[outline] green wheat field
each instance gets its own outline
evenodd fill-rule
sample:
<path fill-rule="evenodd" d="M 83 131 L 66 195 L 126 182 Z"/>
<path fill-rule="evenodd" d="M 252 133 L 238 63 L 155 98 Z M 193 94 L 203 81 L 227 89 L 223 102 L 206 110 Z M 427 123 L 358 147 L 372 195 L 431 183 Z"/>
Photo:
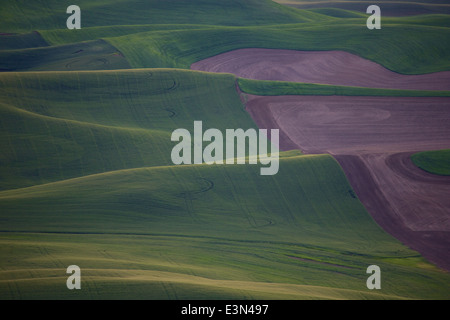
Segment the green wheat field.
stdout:
<path fill-rule="evenodd" d="M 365 11 L 342 9 L 304 9 L 286 6 L 268 0 L 226 1 L 200 0 L 140 1 L 136 0 L 76 1 L 82 12 L 81 30 L 66 29 L 68 1 L 0 1 L 0 24 L 0 156 L 0 299 L 441 299 L 450 299 L 450 275 L 426 261 L 420 254 L 406 247 L 378 226 L 355 195 L 338 163 L 329 155 L 303 155 L 298 150 L 280 154 L 280 170 L 275 176 L 260 176 L 260 165 L 173 165 L 171 133 L 178 128 L 193 129 L 193 122 L 200 119 L 207 128 L 257 128 L 245 109 L 236 88 L 237 83 L 244 92 L 256 94 L 308 94 L 450 96 L 448 91 L 428 92 L 313 85 L 240 79 L 230 74 L 215 74 L 188 70 L 191 63 L 230 50 L 250 47 L 307 50 L 344 50 L 379 63 L 393 71 L 410 74 L 450 70 L 450 15 L 440 14 L 384 18 L 382 29 L 367 36 Z M 441 154 L 417 157 L 418 164 L 448 175 L 448 150 Z M 367 290 L 366 267 L 377 264 L 382 269 L 382 290 Z M 68 290 L 66 268 L 72 264 L 81 267 L 81 290 Z"/>

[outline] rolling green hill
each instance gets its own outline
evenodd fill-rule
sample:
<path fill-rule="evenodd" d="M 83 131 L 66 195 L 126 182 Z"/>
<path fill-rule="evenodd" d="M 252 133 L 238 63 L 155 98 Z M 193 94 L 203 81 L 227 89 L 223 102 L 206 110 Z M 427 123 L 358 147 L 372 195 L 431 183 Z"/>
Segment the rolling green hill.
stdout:
<path fill-rule="evenodd" d="M 188 1 L 172 0 L 159 1 L 155 0 L 142 1 L 138 0 L 122 0 L 94 1 L 80 0 L 75 4 L 80 7 L 82 16 L 82 27 L 110 26 L 115 25 L 164 24 L 189 24 L 193 23 L 215 25 L 247 25 L 280 24 L 313 21 L 323 18 L 322 15 L 307 11 L 288 8 L 268 0 L 229 0 L 225 1 L 207 0 L 192 0 Z M 31 2 L 1 0 L 0 27 L 1 32 L 21 32 L 31 30 L 66 29 L 66 21 L 69 16 L 66 12 L 67 7 L 74 3 L 70 1 L 48 0 L 38 0 Z"/>
<path fill-rule="evenodd" d="M 448 298 L 447 284 L 450 278 L 389 236 L 377 226 L 356 197 L 336 161 L 327 155 L 308 156 L 293 152 L 283 153 L 278 174 L 274 176 L 259 176 L 259 165 L 195 165 L 175 166 L 170 164 L 170 132 L 176 128 L 191 128 L 193 120 L 201 118 L 207 126 L 221 129 L 255 127 L 244 109 L 234 88 L 236 80 L 233 76 L 180 70 L 152 70 L 117 71 L 5 73 L 0 75 L 2 89 L 0 97 L 2 114 L 2 179 L 4 191 L 0 191 L 2 270 L 0 274 L 1 298 L 210 298 L 324 298 L 328 299 L 375 298 Z M 365 267 L 377 263 L 394 281 L 387 281 L 381 293 L 368 291 L 365 286 Z M 74 263 L 83 269 L 83 290 L 78 294 L 65 289 L 65 268 Z"/>
<path fill-rule="evenodd" d="M 159 69 L 133 71 L 35 73 L 0 73 L 1 150 L 0 189 L 25 186 L 114 170 L 147 166 L 172 164 L 170 155 L 173 145 L 169 137 L 176 128 L 192 129 L 194 120 L 201 119 L 206 126 L 223 130 L 227 128 L 250 128 L 255 126 L 243 108 L 235 90 L 235 78 L 230 75 L 225 76 L 180 70 Z"/>
<path fill-rule="evenodd" d="M 230 298 L 327 298 L 336 299 L 369 298 L 448 298 L 448 276 L 428 265 L 418 255 L 399 244 L 377 227 L 357 199 L 352 196 L 351 189 L 335 161 L 329 156 L 300 156 L 293 154 L 281 160 L 281 171 L 275 176 L 261 179 L 255 166 L 195 166 L 142 168 L 112 172 L 22 189 L 0 192 L 1 217 L 9 221 L 2 226 L 11 232 L 2 232 L 0 243 L 4 256 L 13 251 L 14 260 L 2 262 L 1 280 L 12 276 L 15 281 L 0 281 L 2 286 L 9 286 L 10 290 L 0 290 L 2 298 L 83 298 Z M 382 291 L 375 293 L 365 289 L 365 269 L 372 264 L 379 264 L 387 278 Z M 86 279 L 78 295 L 65 289 L 65 268 L 73 263 L 79 265 Z"/>
<path fill-rule="evenodd" d="M 185 70 L 195 61 L 233 49 L 255 47 L 306 50 L 345 50 L 375 61 L 397 72 L 416 73 L 450 70 L 449 16 L 437 15 L 388 19 L 380 33 L 368 32 L 363 14 L 339 10 L 297 10 L 266 0 L 193 0 L 141 1 L 137 0 L 77 1 L 82 11 L 82 30 L 66 30 L 68 1 L 0 1 L 0 71 L 0 89 L 0 287 L 0 299 L 449 299 L 450 275 L 437 268 L 381 230 L 358 200 L 337 162 L 330 155 L 303 155 L 298 151 L 280 153 L 280 171 L 275 176 L 260 176 L 260 165 L 173 165 L 169 155 L 175 143 L 170 140 L 172 131 L 178 128 L 192 130 L 193 122 L 200 119 L 207 128 L 257 128 L 246 111 L 236 88 L 239 83 L 249 92 L 276 94 L 303 91 L 327 94 L 341 90 L 345 93 L 387 94 L 391 92 L 368 89 L 252 81 L 237 78 L 229 74 L 215 74 Z M 82 269 L 82 290 L 69 291 L 66 287 L 66 268 L 74 263 Z M 382 269 L 382 290 L 368 291 L 366 268 L 374 263 Z"/>
<path fill-rule="evenodd" d="M 379 63 L 391 70 L 406 74 L 416 74 L 450 70 L 450 61 L 447 53 L 450 48 L 447 40 L 450 35 L 450 18 L 440 16 L 435 20 L 431 17 L 418 19 L 406 18 L 393 19 L 380 30 L 374 33 L 366 29 L 364 19 L 343 19 L 317 23 L 290 24 L 281 26 L 241 27 L 206 26 L 191 25 L 183 26 L 177 25 L 163 26 L 127 26 L 116 32 L 119 27 L 83 28 L 75 34 L 70 30 L 41 30 L 40 35 L 55 47 L 0 51 L 1 63 L 0 68 L 7 69 L 9 65 L 17 65 L 16 70 L 68 70 L 67 63 L 78 58 L 74 53 L 86 50 L 82 55 L 95 54 L 90 60 L 70 66 L 79 69 L 105 69 L 104 63 L 88 63 L 92 60 L 105 60 L 106 53 L 120 52 L 133 68 L 149 68 L 162 67 L 189 68 L 192 63 L 231 50 L 250 47 L 291 49 L 296 50 L 344 50 Z M 103 54 L 87 48 L 88 44 L 80 41 L 94 40 L 100 38 L 104 40 L 116 48 L 110 48 Z M 42 60 L 55 61 L 53 65 L 43 64 Z M 21 55 L 32 59 L 20 59 Z M 116 68 L 124 68 L 125 63 Z"/>
<path fill-rule="evenodd" d="M 299 50 L 343 50 L 377 62 L 391 70 L 407 74 L 414 74 L 450 70 L 450 61 L 447 53 L 450 45 L 446 40 L 450 35 L 450 28 L 444 28 L 432 26 L 413 25 L 403 26 L 399 24 L 394 24 L 381 29 L 378 33 L 369 33 L 363 21 L 349 25 L 345 24 L 315 25 L 308 28 L 302 25 L 295 25 L 276 28 L 211 28 L 196 30 L 165 31 L 140 33 L 132 35 L 105 39 L 125 54 L 132 67 L 152 67 L 159 66 L 188 68 L 193 62 L 224 52 L 241 48 L 277 48 Z"/>
<path fill-rule="evenodd" d="M 450 32 L 450 17 L 445 15 L 398 18 L 390 18 L 389 23 L 375 33 L 367 31 L 364 18 L 336 18 L 328 16 L 326 20 L 317 20 L 307 23 L 260 26 L 232 27 L 191 24 L 185 25 L 142 25 L 83 28 L 77 31 L 60 29 L 54 30 L 41 30 L 40 33 L 46 41 L 54 45 L 59 45 L 72 43 L 75 47 L 78 42 L 102 38 L 117 48 L 134 68 L 155 67 L 167 67 L 188 68 L 194 62 L 230 50 L 252 47 L 293 49 L 298 50 L 344 50 L 377 62 L 394 71 L 411 74 L 450 70 L 450 64 L 448 55 L 449 45 L 447 40 Z M 17 55 L 15 51 L 3 52 L 3 59 L 14 59 Z M 66 70 L 61 65 L 58 70 Z"/>
<path fill-rule="evenodd" d="M 284 7 L 269 1 L 258 1 L 257 7 L 253 1 L 227 1 L 226 5 L 213 0 L 146 2 L 146 6 L 136 13 L 137 4 L 116 0 L 106 6 L 103 2 L 81 3 L 83 24 L 81 30 L 67 30 L 64 23 L 67 15 L 57 9 L 63 4 L 49 6 L 45 13 L 49 18 L 24 23 L 31 17 L 28 13 L 34 6 L 20 6 L 16 3 L 8 15 L 0 26 L 0 32 L 24 32 L 23 36 L 0 36 L 0 69 L 13 71 L 28 70 L 87 70 L 132 68 L 158 68 L 165 67 L 188 68 L 193 62 L 234 49 L 253 47 L 304 50 L 344 50 L 374 61 L 393 71 L 408 74 L 416 74 L 450 70 L 449 50 L 450 16 L 439 14 L 397 18 L 384 17 L 382 30 L 373 31 L 366 28 L 366 14 L 337 14 L 333 11 L 313 12 Z M 30 49 L 24 48 L 24 36 L 37 29 L 42 39 L 30 42 Z M 100 38 L 114 47 L 107 48 L 103 42 L 104 52 L 94 50 L 99 42 L 85 43 L 85 41 L 100 41 Z M 157 19 L 145 19 L 147 12 L 157 15 Z M 35 48 L 46 43 L 52 47 Z M 188 12 L 200 10 L 202 14 Z M 89 19 L 95 13 L 96 19 Z M 125 2 L 129 8 L 123 9 Z M 169 4 L 172 10 L 166 9 Z M 10 2 L 4 6 L 12 6 Z"/>
<path fill-rule="evenodd" d="M 56 46 L 47 46 L 43 47 L 0 51 L 0 70 L 5 71 L 22 71 L 45 70 L 98 70 L 129 69 L 130 65 L 119 51 L 108 43 L 103 40 L 93 40 L 80 43 Z"/>

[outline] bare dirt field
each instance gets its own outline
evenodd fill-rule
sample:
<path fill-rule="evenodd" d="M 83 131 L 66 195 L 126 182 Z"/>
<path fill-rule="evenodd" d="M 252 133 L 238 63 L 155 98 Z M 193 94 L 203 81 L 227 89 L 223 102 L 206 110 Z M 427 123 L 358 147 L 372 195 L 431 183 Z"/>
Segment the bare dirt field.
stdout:
<path fill-rule="evenodd" d="M 450 98 L 398 98 L 376 97 L 312 96 L 285 96 L 259 97 L 253 96 L 247 103 L 247 110 L 260 128 L 280 128 L 280 150 L 299 149 L 306 153 L 331 153 L 341 165 L 357 195 L 379 225 L 386 231 L 442 268 L 450 271 L 450 177 L 439 176 L 428 173 L 416 167 L 410 160 L 410 155 L 418 151 L 450 148 Z"/>
<path fill-rule="evenodd" d="M 332 96 L 258 96 L 246 95 L 246 109 L 260 128 L 280 129 L 280 150 L 300 149 L 305 153 L 328 153 L 333 155 L 342 167 L 357 195 L 377 223 L 386 231 L 443 269 L 450 271 L 450 177 L 433 175 L 418 168 L 410 161 L 410 154 L 420 151 L 450 148 L 450 98 L 360 97 Z M 386 85 L 386 70 L 380 70 L 380 74 L 371 74 L 372 79 L 364 79 L 362 74 L 347 72 L 342 75 L 338 72 L 334 73 L 326 69 L 336 67 L 336 62 L 329 64 L 331 52 L 312 57 L 313 65 L 302 80 L 294 76 L 308 65 L 295 66 L 296 53 L 292 61 L 292 70 L 284 77 L 285 67 L 291 60 L 283 55 L 265 62 L 266 66 L 254 56 L 254 66 L 246 69 L 242 61 L 246 59 L 246 54 L 239 60 L 239 52 L 229 52 L 228 58 L 216 67 L 211 67 L 212 60 L 197 63 L 195 67 L 209 66 L 204 71 L 227 72 L 258 79 L 268 79 L 269 75 L 284 78 L 280 80 L 355 85 L 361 81 L 370 86 Z M 424 75 L 424 77 L 443 77 L 445 85 L 436 81 L 424 82 L 420 89 L 443 89 L 450 84 L 445 73 Z M 420 81 L 416 80 L 399 81 L 394 86 L 398 88 L 419 89 Z M 280 61 L 283 67 L 276 69 L 276 61 Z M 336 53 L 341 57 L 348 57 L 348 54 Z M 374 78 L 379 85 L 371 84 Z M 349 70 L 359 70 L 350 65 Z M 326 76 L 321 76 L 320 72 L 325 72 Z M 412 76 L 402 76 L 406 79 Z"/>
<path fill-rule="evenodd" d="M 287 141 L 280 141 L 281 148 L 285 149 L 294 144 L 305 153 L 356 154 L 396 152 L 400 151 L 431 150 L 450 147 L 450 98 L 376 97 L 321 96 L 270 96 L 264 97 L 250 96 L 247 105 L 247 110 L 260 127 L 273 126 L 281 129 Z"/>
<path fill-rule="evenodd" d="M 192 70 L 232 73 L 243 78 L 262 80 L 272 80 L 352 86 L 379 88 L 425 90 L 450 90 L 450 71 L 421 75 L 403 75 L 389 70 L 378 64 L 371 61 L 343 51 L 302 51 L 271 49 L 256 49 L 239 49 L 208 58 L 190 65 Z"/>
<path fill-rule="evenodd" d="M 386 231 L 411 248 L 419 252 L 427 259 L 445 270 L 450 270 L 450 257 L 449 253 L 450 243 L 450 199 L 448 195 L 450 191 L 450 178 L 432 175 L 414 166 L 410 159 L 411 152 L 357 155 L 339 155 L 335 157 L 344 170 L 352 186 L 360 199 L 377 223 Z"/>

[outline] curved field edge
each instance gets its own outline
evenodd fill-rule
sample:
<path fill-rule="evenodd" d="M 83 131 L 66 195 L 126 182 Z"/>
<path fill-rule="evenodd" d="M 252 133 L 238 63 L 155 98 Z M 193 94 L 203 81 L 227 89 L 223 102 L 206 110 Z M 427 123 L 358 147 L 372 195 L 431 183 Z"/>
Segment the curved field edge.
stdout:
<path fill-rule="evenodd" d="M 180 31 L 190 29 L 215 29 L 220 28 L 223 30 L 244 29 L 257 29 L 252 26 L 220 26 L 213 24 L 195 24 L 195 21 L 188 24 L 136 24 L 124 25 L 116 24 L 108 26 L 84 27 L 74 32 L 70 30 L 58 28 L 56 29 L 41 30 L 31 33 L 26 33 L 11 35 L 10 39 L 0 38 L 0 42 L 8 40 L 9 47 L 14 48 L 13 44 L 17 43 L 16 47 L 33 47 L 38 45 L 31 42 L 27 39 L 32 36 L 39 39 L 41 45 L 54 45 L 69 44 L 78 42 L 123 36 L 147 32 L 170 31 Z M 286 30 L 294 28 L 316 28 L 321 26 L 344 25 L 363 25 L 367 18 L 367 15 L 358 13 L 359 19 L 334 19 L 329 17 L 328 21 L 321 20 L 299 23 L 268 24 L 257 27 L 264 28 Z M 446 28 L 450 27 L 450 15 L 442 14 L 434 14 L 432 15 L 426 15 L 398 18 L 385 18 L 384 21 L 389 21 L 389 25 L 408 25 L 436 27 Z M 27 40 L 28 46 L 23 43 Z M 8 47 L 7 42 L 3 46 Z"/>
<path fill-rule="evenodd" d="M 134 68 L 154 68 L 163 67 L 188 69 L 192 63 L 235 49 L 250 48 L 284 49 L 314 51 L 319 50 L 340 50 L 349 52 L 378 63 L 392 71 L 405 74 L 419 74 L 450 70 L 450 64 L 447 53 L 449 49 L 447 39 L 450 32 L 450 28 L 437 26 L 404 23 L 400 20 L 396 23 L 387 25 L 376 33 L 367 34 L 370 30 L 363 28 L 366 20 L 343 21 L 328 25 L 318 24 L 304 24 L 272 25 L 256 27 L 233 27 L 188 25 L 181 30 L 179 25 L 173 25 L 174 29 L 151 26 L 127 26 L 120 32 L 114 31 L 121 26 L 93 28 L 82 31 L 81 35 L 74 36 L 62 30 L 41 31 L 44 39 L 55 44 L 78 42 L 86 36 L 86 40 L 104 39 L 124 55 L 129 64 Z"/>
<path fill-rule="evenodd" d="M 170 69 L 135 69 L 115 71 L 46 72 L 0 73 L 0 117 L 1 175 L 0 189 L 15 188 L 115 170 L 148 166 L 172 165 L 171 150 L 175 144 L 170 141 L 171 132 L 178 128 L 192 129 L 194 120 L 201 118 L 206 126 L 223 130 L 230 127 L 250 129 L 256 127 L 242 104 L 236 89 L 234 76 Z"/>
<path fill-rule="evenodd" d="M 155 300 L 218 300 L 222 299 L 245 300 L 257 299 L 266 300 L 400 300 L 409 299 L 404 297 L 360 290 L 352 290 L 317 286 L 237 280 L 219 280 L 170 272 L 147 270 L 103 269 L 83 269 L 83 280 L 82 289 L 78 292 L 71 292 L 66 289 L 60 289 L 60 284 L 65 282 L 64 269 L 54 270 L 33 270 L 34 279 L 0 280 L 0 285 L 7 287 L 14 287 L 14 290 L 0 293 L 0 297 L 4 300 L 15 299 L 88 299 Z"/>
<path fill-rule="evenodd" d="M 450 70 L 450 63 L 447 53 L 450 48 L 448 43 L 450 19 L 445 15 L 432 15 L 420 17 L 389 18 L 381 30 L 372 31 L 365 28 L 366 18 L 338 18 L 306 11 L 302 11 L 302 15 L 308 18 L 300 23 L 293 20 L 275 22 L 269 19 L 261 26 L 211 25 L 217 21 L 212 20 L 204 25 L 193 19 L 184 25 L 176 22 L 162 25 L 156 21 L 152 24 L 142 24 L 143 21 L 129 21 L 125 25 L 120 19 L 111 25 L 85 26 L 80 30 L 65 30 L 61 28 L 38 29 L 44 40 L 53 45 L 45 50 L 41 48 L 27 52 L 20 50 L 2 53 L 4 60 L 13 61 L 16 55 L 32 54 L 34 60 L 39 61 L 41 53 L 57 54 L 59 49 L 54 49 L 55 45 L 68 44 L 72 47 L 83 46 L 84 41 L 106 40 L 120 52 L 124 54 L 126 61 L 118 61 L 117 68 L 122 68 L 128 63 L 134 68 L 176 67 L 188 69 L 192 63 L 228 51 L 244 48 L 262 48 L 304 50 L 343 50 L 376 62 L 395 72 L 406 74 L 419 74 Z M 261 9 L 261 5 L 253 7 L 246 3 L 245 10 L 267 12 L 268 6 Z M 17 48 L 23 48 L 23 40 L 17 38 Z M 105 68 L 101 64 L 97 68 Z"/>
<path fill-rule="evenodd" d="M 325 96 L 332 95 L 355 96 L 377 96 L 400 97 L 450 97 L 450 91 L 416 90 L 385 89 L 342 86 L 319 84 L 304 83 L 281 81 L 259 80 L 241 78 L 237 78 L 238 84 L 241 91 L 248 94 L 264 96 L 293 95 L 318 95 Z"/>
<path fill-rule="evenodd" d="M 406 248 L 379 228 L 351 191 L 350 186 L 336 161 L 330 155 L 300 155 L 290 152 L 280 159 L 280 171 L 276 176 L 260 177 L 258 166 L 202 165 L 168 166 L 122 170 L 20 189 L 0 192 L 2 228 L 0 235 L 0 256 L 5 258 L 14 252 L 14 259 L 2 259 L 1 285 L 6 286 L 6 298 L 53 297 L 50 288 L 58 287 L 57 292 L 65 291 L 65 267 L 74 264 L 79 265 L 86 280 L 81 295 L 90 298 L 128 298 L 127 293 L 134 291 L 143 293 L 143 297 L 157 298 L 144 290 L 154 289 L 156 294 L 168 299 L 213 297 L 222 298 L 269 298 L 304 299 L 427 298 L 448 299 L 448 275 L 426 262 L 415 252 Z M 379 265 L 383 272 L 383 290 L 375 293 L 366 289 L 366 267 L 373 264 Z M 154 277 L 161 277 L 156 285 Z M 63 292 L 64 297 L 71 293 Z"/>
<path fill-rule="evenodd" d="M 431 151 L 422 152 L 411 155 L 411 159 L 416 166 L 430 173 L 438 175 L 450 176 L 450 149 L 441 150 Z"/>
<path fill-rule="evenodd" d="M 121 51 L 133 67 L 166 67 L 189 68 L 191 64 L 200 60 L 232 50 L 244 48 L 258 48 L 304 50 L 339 50 L 346 51 L 376 62 L 393 71 L 406 74 L 419 74 L 450 70 L 450 64 L 448 58 L 448 44 L 445 40 L 450 33 L 450 29 L 426 26 L 404 25 L 399 24 L 387 26 L 378 33 L 367 37 L 367 31 L 358 24 L 350 25 L 344 24 L 338 25 L 305 27 L 301 25 L 295 25 L 287 27 L 220 27 L 197 30 L 183 30 L 152 32 L 145 32 L 126 36 L 105 38 L 109 42 Z"/>

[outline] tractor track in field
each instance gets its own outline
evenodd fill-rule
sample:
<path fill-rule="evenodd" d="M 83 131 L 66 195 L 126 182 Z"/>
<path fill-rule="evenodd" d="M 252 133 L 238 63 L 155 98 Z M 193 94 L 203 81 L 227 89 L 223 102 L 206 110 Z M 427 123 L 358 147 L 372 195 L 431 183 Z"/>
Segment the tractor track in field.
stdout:
<path fill-rule="evenodd" d="M 169 108 L 167 108 L 163 109 L 169 113 L 169 118 L 172 118 L 177 116 L 177 114 L 174 110 Z"/>
<path fill-rule="evenodd" d="M 303 153 L 312 154 L 327 153 L 333 155 L 343 169 L 357 196 L 377 223 L 387 232 L 406 245 L 422 254 L 429 261 L 446 270 L 450 270 L 450 188 L 450 177 L 432 175 L 416 167 L 410 159 L 411 154 L 421 151 L 450 148 L 450 98 L 426 97 L 413 98 L 399 97 L 325 96 L 257 96 L 245 94 L 246 109 L 260 129 L 280 129 L 280 150 L 300 149 Z M 240 77 L 262 80 L 273 80 L 380 88 L 423 90 L 450 90 L 450 71 L 421 75 L 403 75 L 390 71 L 375 63 L 342 51 L 316 52 L 303 52 L 288 50 L 258 49 L 242 49 L 229 52 L 194 63 L 191 68 L 195 70 L 232 73 Z"/>
<path fill-rule="evenodd" d="M 196 198 L 197 200 L 198 195 L 202 194 L 210 190 L 214 187 L 214 183 L 212 180 L 205 178 L 197 178 L 196 181 L 201 184 L 204 184 L 202 185 L 200 190 L 191 191 L 193 190 L 191 190 L 180 193 L 175 196 L 177 196 L 183 198 L 185 202 L 185 207 L 188 214 L 194 221 L 201 222 L 198 217 L 195 213 L 193 202 Z"/>

